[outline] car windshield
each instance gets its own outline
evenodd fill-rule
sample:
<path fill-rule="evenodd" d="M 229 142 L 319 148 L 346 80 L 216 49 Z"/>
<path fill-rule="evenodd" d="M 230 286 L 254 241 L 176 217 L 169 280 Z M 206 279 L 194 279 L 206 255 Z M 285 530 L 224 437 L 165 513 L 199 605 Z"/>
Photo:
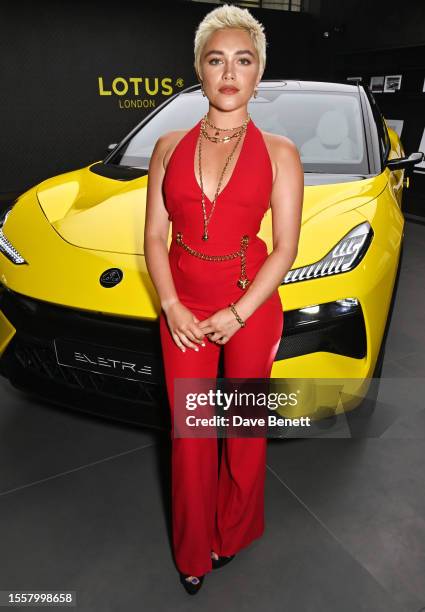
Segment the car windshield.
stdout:
<path fill-rule="evenodd" d="M 359 97 L 357 93 L 308 91 L 297 92 L 260 88 L 257 98 L 252 98 L 248 105 L 248 110 L 254 122 L 261 130 L 285 136 L 292 140 L 298 149 L 305 172 L 313 172 L 339 174 L 368 174 L 368 167 Z M 128 140 L 123 142 L 112 155 L 107 163 L 147 169 L 154 145 L 159 137 L 169 131 L 180 129 L 191 129 L 208 110 L 208 100 L 198 91 L 179 95 L 150 119 Z"/>

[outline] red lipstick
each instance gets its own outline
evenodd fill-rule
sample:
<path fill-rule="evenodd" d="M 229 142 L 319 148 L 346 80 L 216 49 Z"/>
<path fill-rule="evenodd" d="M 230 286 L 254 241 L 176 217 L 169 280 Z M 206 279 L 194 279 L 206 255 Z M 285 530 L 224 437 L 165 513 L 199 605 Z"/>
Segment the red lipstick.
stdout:
<path fill-rule="evenodd" d="M 219 89 L 219 90 L 221 93 L 228 94 L 234 94 L 238 92 L 239 91 L 237 88 L 230 86 L 224 86 Z"/>

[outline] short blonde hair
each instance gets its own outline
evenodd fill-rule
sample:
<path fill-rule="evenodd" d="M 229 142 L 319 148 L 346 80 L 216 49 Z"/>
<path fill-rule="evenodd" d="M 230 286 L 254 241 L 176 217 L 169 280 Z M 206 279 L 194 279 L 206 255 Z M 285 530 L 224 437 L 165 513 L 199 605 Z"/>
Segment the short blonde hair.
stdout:
<path fill-rule="evenodd" d="M 259 59 L 259 73 L 262 77 L 266 63 L 266 48 L 267 44 L 264 32 L 264 26 L 258 21 L 253 16 L 248 10 L 232 5 L 225 4 L 209 12 L 200 23 L 195 34 L 194 47 L 194 52 L 195 58 L 194 65 L 197 76 L 201 81 L 201 72 L 200 68 L 202 51 L 210 35 L 216 31 L 225 28 L 237 28 L 242 29 L 248 32 L 251 38 Z"/>

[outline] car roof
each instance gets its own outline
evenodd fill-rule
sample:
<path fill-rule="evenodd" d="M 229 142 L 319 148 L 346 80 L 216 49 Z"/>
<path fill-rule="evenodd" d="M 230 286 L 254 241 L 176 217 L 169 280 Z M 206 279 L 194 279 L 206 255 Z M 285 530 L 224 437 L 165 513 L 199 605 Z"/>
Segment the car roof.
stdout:
<path fill-rule="evenodd" d="M 262 79 L 259 84 L 259 89 L 272 89 L 289 91 L 310 91 L 333 92 L 338 92 L 355 93 L 359 90 L 356 84 L 343 83 L 335 82 L 317 81 L 290 79 Z M 196 89 L 200 88 L 200 85 L 196 85 L 192 87 Z"/>
<path fill-rule="evenodd" d="M 321 81 L 297 80 L 293 79 L 283 80 L 269 80 L 267 79 L 260 82 L 265 87 L 272 86 L 273 88 L 277 88 L 303 91 L 327 91 L 331 92 L 335 91 L 350 92 L 357 91 L 357 85 L 353 84 Z"/>

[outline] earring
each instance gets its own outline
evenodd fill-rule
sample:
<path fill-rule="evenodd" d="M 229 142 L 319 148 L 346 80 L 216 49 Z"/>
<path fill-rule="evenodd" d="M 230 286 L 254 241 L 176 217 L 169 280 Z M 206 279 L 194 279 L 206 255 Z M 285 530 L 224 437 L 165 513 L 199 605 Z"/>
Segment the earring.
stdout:
<path fill-rule="evenodd" d="M 258 94 L 258 90 L 256 88 L 254 91 L 254 98 L 256 98 Z"/>
<path fill-rule="evenodd" d="M 205 93 L 203 88 L 203 84 L 204 83 L 200 82 L 202 95 L 205 97 Z"/>

